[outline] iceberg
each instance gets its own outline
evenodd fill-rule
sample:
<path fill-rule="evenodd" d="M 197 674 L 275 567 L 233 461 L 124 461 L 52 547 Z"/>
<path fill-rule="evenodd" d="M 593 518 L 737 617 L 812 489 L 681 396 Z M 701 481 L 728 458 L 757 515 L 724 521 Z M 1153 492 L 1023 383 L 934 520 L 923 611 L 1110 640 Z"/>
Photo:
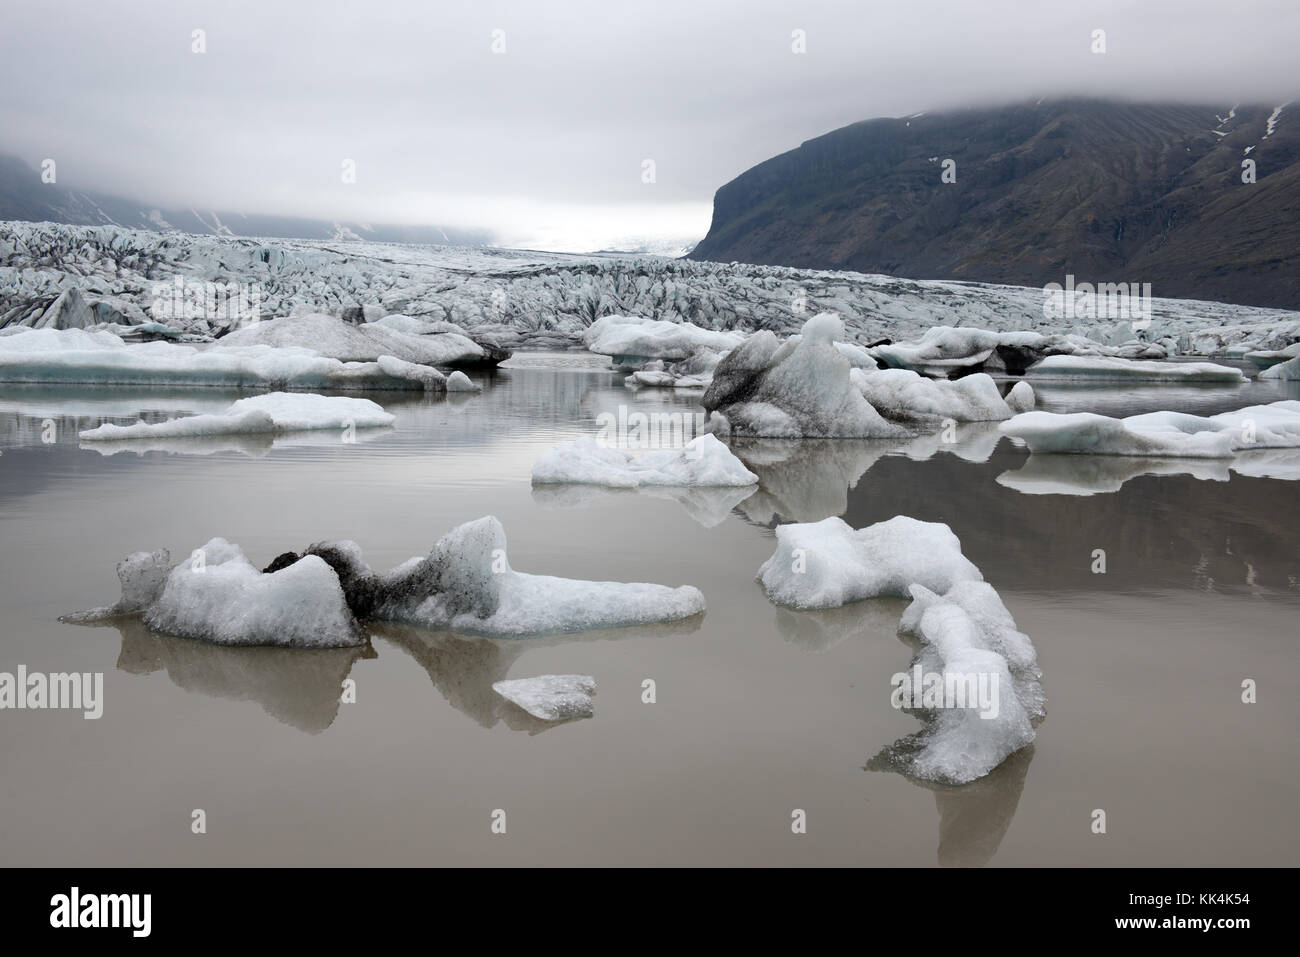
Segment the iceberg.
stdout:
<path fill-rule="evenodd" d="M 496 518 L 489 516 L 461 526 L 441 538 L 427 557 L 414 558 L 378 578 L 373 617 L 488 637 L 514 637 L 575 632 L 684 619 L 705 611 L 703 595 L 694 586 L 669 587 L 656 584 L 584 581 L 516 572 L 508 566 L 505 533 Z"/>
<path fill-rule="evenodd" d="M 1011 418 L 1018 411 L 1011 403 L 1013 392 L 1017 406 L 1026 405 L 1031 409 L 1035 403 L 1032 388 L 1027 382 L 1017 383 L 1005 400 L 1001 395 L 994 380 L 988 374 L 976 373 L 952 381 L 931 379 L 905 369 L 890 369 L 871 372 L 853 370 L 851 379 L 869 403 L 885 418 L 895 421 L 921 422 L 945 419 L 963 422 L 998 421 Z"/>
<path fill-rule="evenodd" d="M 1025 413 L 1001 424 L 1000 430 L 1027 445 L 1031 452 L 1168 457 L 1231 458 L 1243 451 L 1300 447 L 1300 400 L 1285 400 L 1207 417 L 1175 412 L 1155 412 L 1118 419 L 1091 413 L 1058 414 L 1039 411 Z"/>
<path fill-rule="evenodd" d="M 285 552 L 259 572 L 236 546 L 216 537 L 168 572 L 160 590 L 154 593 L 167 552 L 137 553 L 118 566 L 124 597 L 114 606 L 68 617 L 71 621 L 91 621 L 117 614 L 141 612 L 146 625 L 162 633 L 229 644 L 331 647 L 359 644 L 365 639 L 359 621 L 386 620 L 475 635 L 514 638 L 683 620 L 705 611 L 704 597 L 696 588 L 637 583 L 583 581 L 515 572 L 506 559 L 504 531 L 496 518 L 489 516 L 460 526 L 442 537 L 427 557 L 415 557 L 388 572 L 374 574 L 354 542 L 321 542 L 301 553 Z"/>
<path fill-rule="evenodd" d="M 1300 381 L 1300 357 L 1286 359 L 1271 365 L 1259 373 L 1259 378 L 1266 380 Z"/>
<path fill-rule="evenodd" d="M 619 366 L 643 365 L 647 361 L 655 359 L 686 359 L 701 348 L 724 352 L 738 345 L 744 337 L 742 333 L 706 329 L 689 322 L 680 322 L 621 315 L 608 315 L 595 320 L 583 334 L 583 343 L 590 352 L 612 357 Z"/>
<path fill-rule="evenodd" d="M 279 645 L 291 647 L 338 647 L 363 644 L 364 636 L 344 597 L 343 590 L 331 566 L 315 555 L 272 573 L 263 573 L 251 564 L 239 547 L 215 537 L 170 571 L 158 598 L 144 611 L 143 620 L 149 628 L 165 634 L 229 645 Z"/>
<path fill-rule="evenodd" d="M 915 778 L 959 786 L 983 777 L 1036 738 L 1033 722 L 1044 718 L 1045 708 L 1035 650 L 1027 636 L 1017 630 L 1014 620 L 991 585 L 981 581 L 961 581 L 942 596 L 920 585 L 911 586 L 912 601 L 899 624 L 899 633 L 919 641 L 920 649 L 912 661 L 910 680 L 933 675 L 937 688 L 965 690 L 960 699 L 912 709 L 927 723 L 924 729 L 886 748 L 877 761 Z M 975 687 L 992 691 L 991 701 L 977 701 Z"/>
<path fill-rule="evenodd" d="M 1205 362 L 1178 363 L 1157 361 L 1143 361 L 1103 356 L 1054 355 L 1043 359 L 1027 369 L 1026 375 L 1031 378 L 1044 379 L 1074 379 L 1083 378 L 1102 381 L 1147 381 L 1240 384 L 1247 380 L 1241 369 Z"/>
<path fill-rule="evenodd" d="M 278 433 L 311 430 L 381 427 L 391 425 L 396 418 L 369 399 L 276 392 L 238 400 L 223 413 L 187 416 L 156 423 L 137 422 L 129 427 L 109 423 L 78 433 L 81 441 L 149 440 L 239 434 Z"/>
<path fill-rule="evenodd" d="M 776 527 L 777 551 L 760 567 L 758 578 L 772 602 L 801 609 L 824 609 L 879 596 L 908 596 L 911 585 L 919 583 L 934 591 L 945 592 L 961 580 L 983 580 L 980 571 L 962 554 L 960 542 L 947 525 L 919 521 L 903 515 L 856 531 L 837 516 L 814 523 L 784 525 Z"/>
<path fill-rule="evenodd" d="M 734 348 L 716 367 L 712 383 L 701 400 L 710 417 L 709 429 L 717 434 L 783 438 L 812 437 L 892 437 L 910 434 L 904 427 L 887 421 L 864 397 L 851 364 L 832 344 L 843 335 L 843 325 L 835 314 L 823 313 L 808 320 L 798 341 L 782 343 L 769 330 L 756 333 Z"/>
<path fill-rule="evenodd" d="M 482 387 L 471 380 L 464 372 L 458 370 L 452 372 L 446 379 L 445 388 L 447 392 L 472 393 L 482 391 Z"/>
<path fill-rule="evenodd" d="M 308 314 L 257 321 L 230 332 L 213 346 L 213 350 L 262 345 L 278 348 L 306 348 L 322 356 L 346 362 L 368 362 L 387 356 L 426 366 L 451 365 L 464 362 L 480 363 L 486 358 L 483 348 L 463 334 L 452 332 L 416 335 L 376 323 L 357 325 L 324 314 Z"/>
<path fill-rule="evenodd" d="M 737 487 L 753 485 L 759 480 L 724 444 L 711 434 L 704 434 L 693 439 L 681 448 L 649 451 L 637 455 L 617 448 L 601 445 L 594 437 L 584 436 L 572 442 L 560 444 L 542 454 L 533 466 L 532 479 L 534 484 L 585 484 L 624 488 L 643 486 L 704 487 Z"/>
<path fill-rule="evenodd" d="M 427 368 L 391 358 L 389 362 L 346 362 L 321 356 L 306 348 L 277 348 L 265 345 L 203 349 L 161 341 L 128 344 L 119 337 L 103 330 L 23 329 L 16 334 L 0 334 L 0 382 L 58 384 L 225 387 L 300 391 L 393 389 L 403 390 L 436 387 L 436 380 L 421 371 Z"/>
<path fill-rule="evenodd" d="M 531 678 L 501 680 L 492 684 L 493 691 L 540 720 L 556 722 L 591 717 L 593 713 L 593 696 L 596 690 L 596 682 L 590 675 L 543 675 Z"/>

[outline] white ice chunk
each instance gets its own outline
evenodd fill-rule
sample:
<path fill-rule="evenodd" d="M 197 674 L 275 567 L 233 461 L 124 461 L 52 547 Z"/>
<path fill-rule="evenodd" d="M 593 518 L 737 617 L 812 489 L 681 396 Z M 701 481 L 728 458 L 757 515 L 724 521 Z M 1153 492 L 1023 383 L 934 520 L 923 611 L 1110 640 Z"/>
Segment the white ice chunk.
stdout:
<path fill-rule="evenodd" d="M 856 531 L 837 516 L 816 523 L 783 525 L 776 528 L 777 550 L 760 568 L 758 577 L 772 602 L 799 608 L 833 608 L 849 602 L 880 596 L 907 596 L 910 585 L 919 583 L 934 591 L 946 592 L 958 581 L 983 579 L 981 573 L 961 552 L 961 543 L 946 524 L 919 521 L 903 515 Z"/>
<path fill-rule="evenodd" d="M 38 329 L 0 336 L 0 381 L 48 384 L 68 384 L 266 388 L 317 391 L 323 389 L 423 389 L 426 383 L 409 375 L 384 370 L 378 362 L 346 362 L 320 356 L 310 349 L 258 346 L 212 348 L 205 350 L 166 342 L 128 343 L 106 331 L 73 329 Z"/>
<path fill-rule="evenodd" d="M 531 678 L 501 680 L 493 683 L 493 690 L 535 717 L 547 721 L 560 721 L 591 717 L 593 713 L 593 696 L 597 690 L 594 677 L 583 675 L 542 675 Z"/>
<path fill-rule="evenodd" d="M 843 334 L 843 323 L 833 313 L 822 313 L 808 320 L 798 340 L 780 344 L 770 332 L 758 332 L 728 354 L 715 370 L 713 381 L 701 402 L 713 419 L 710 429 L 726 434 L 768 437 L 894 437 L 909 434 L 905 428 L 887 421 L 865 398 L 857 383 L 863 375 L 833 345 Z"/>
<path fill-rule="evenodd" d="M 1036 397 L 1031 385 L 1025 381 L 1020 381 L 1015 384 L 1005 397 L 1006 404 L 1016 413 L 1021 413 L 1033 410 L 1036 404 Z"/>
<path fill-rule="evenodd" d="M 930 379 L 910 370 L 900 368 L 866 372 L 854 369 L 851 379 L 869 403 L 886 418 L 898 420 L 936 418 L 950 418 L 956 421 L 998 421 L 1010 418 L 1015 412 L 1001 396 L 993 379 L 984 373 L 973 374 L 954 381 Z"/>
<path fill-rule="evenodd" d="M 214 538 L 172 569 L 158 598 L 144 613 L 144 623 L 151 628 L 167 634 L 231 645 L 277 645 L 297 647 L 332 647 L 361 644 L 363 635 L 347 604 L 336 573 L 320 558 L 312 554 L 274 573 L 265 574 L 251 564 L 239 548 L 220 538 Z"/>
<path fill-rule="evenodd" d="M 278 433 L 296 431 L 355 428 L 370 428 L 391 425 L 396 418 L 368 399 L 278 392 L 237 400 L 225 413 L 188 416 L 157 423 L 138 422 L 127 427 L 108 423 L 78 434 L 83 441 L 100 441 L 150 439 L 238 434 Z"/>
<path fill-rule="evenodd" d="M 737 487 L 755 484 L 759 480 L 724 444 L 710 433 L 693 439 L 680 449 L 653 450 L 638 454 L 600 444 L 595 437 L 584 436 L 572 442 L 560 444 L 544 452 L 534 465 L 532 479 L 535 484 L 588 484 L 624 488 L 643 486 L 672 486 L 676 487 L 717 486 Z"/>
<path fill-rule="evenodd" d="M 1036 379 L 1069 379 L 1082 378 L 1097 380 L 1223 383 L 1245 383 L 1246 378 L 1240 369 L 1206 362 L 1179 363 L 1155 361 L 1141 361 L 1103 356 L 1052 355 L 1041 360 L 1027 370 L 1026 375 Z"/>
<path fill-rule="evenodd" d="M 384 597 L 376 608 L 375 617 L 478 635 L 510 637 L 572 632 L 678 620 L 703 612 L 706 606 L 701 592 L 692 586 L 670 587 L 655 584 L 583 581 L 515 572 L 507 563 L 505 532 L 496 518 L 490 516 L 456 527 L 441 539 L 427 558 L 410 560 L 381 577 L 380 588 Z"/>
<path fill-rule="evenodd" d="M 423 365 L 441 365 L 464 361 L 481 361 L 486 353 L 480 346 L 464 335 L 453 333 L 414 335 L 376 323 L 354 325 L 324 314 L 307 314 L 260 321 L 235 330 L 220 340 L 212 349 L 264 345 L 280 348 L 295 347 L 310 349 L 319 355 L 344 361 L 374 361 L 384 355 Z"/>
<path fill-rule="evenodd" d="M 1057 414 L 1039 411 L 1024 413 L 1001 425 L 999 430 L 1025 443 L 1033 453 L 1080 453 L 1163 457 L 1230 458 L 1239 452 L 1259 449 L 1300 447 L 1300 401 L 1286 400 L 1207 417 L 1175 412 L 1156 412 L 1119 419 L 1088 413 Z"/>
<path fill-rule="evenodd" d="M 705 329 L 688 322 L 674 322 L 630 316 L 610 315 L 596 320 L 585 331 L 583 341 L 589 351 L 602 355 L 648 359 L 685 359 L 701 347 L 721 351 L 729 350 L 741 342 L 744 334 Z"/>
<path fill-rule="evenodd" d="M 445 387 L 448 392 L 478 392 L 482 391 L 482 387 L 471 380 L 464 372 L 458 370 L 452 372 L 447 378 Z"/>

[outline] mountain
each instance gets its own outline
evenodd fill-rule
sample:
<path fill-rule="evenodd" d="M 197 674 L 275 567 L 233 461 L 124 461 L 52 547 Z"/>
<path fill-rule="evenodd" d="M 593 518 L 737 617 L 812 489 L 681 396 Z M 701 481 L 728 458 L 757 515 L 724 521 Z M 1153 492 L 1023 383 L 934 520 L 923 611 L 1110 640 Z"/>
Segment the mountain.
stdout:
<path fill-rule="evenodd" d="M 1075 276 L 1077 282 L 1151 282 L 1153 295 L 1300 308 L 1300 106 L 1188 106 L 1071 99 L 863 121 L 828 133 L 752 168 L 716 191 L 710 232 L 689 255 L 693 259 L 882 273 L 917 279 L 950 279 L 1038 286 Z M 1256 183 L 1242 183 L 1244 159 L 1256 162 Z M 955 183 L 940 180 L 947 159 L 955 160 Z"/>
<path fill-rule="evenodd" d="M 492 240 L 486 231 L 434 226 L 379 225 L 195 209 L 160 209 L 147 203 L 88 190 L 71 190 L 60 185 L 43 183 L 39 173 L 15 156 L 0 154 L 0 221 L 52 222 L 74 225 L 111 225 L 155 231 L 173 230 L 202 235 L 310 239 L 334 241 L 346 240 L 453 245 L 482 245 Z"/>

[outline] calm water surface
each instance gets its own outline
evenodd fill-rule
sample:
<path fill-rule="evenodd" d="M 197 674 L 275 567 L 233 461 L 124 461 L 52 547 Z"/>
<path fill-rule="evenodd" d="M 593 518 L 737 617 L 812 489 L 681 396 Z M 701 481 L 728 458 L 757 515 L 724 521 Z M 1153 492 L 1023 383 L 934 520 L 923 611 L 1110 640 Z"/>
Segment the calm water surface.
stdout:
<path fill-rule="evenodd" d="M 1296 727 L 1300 725 L 1298 483 L 1214 465 L 1080 458 L 1035 463 L 987 426 L 963 428 L 958 443 L 736 442 L 736 449 L 763 478 L 758 492 L 645 493 L 530 488 L 531 462 L 547 446 L 593 431 L 602 410 L 695 411 L 694 397 L 653 390 L 633 393 L 589 356 L 523 356 L 490 377 L 485 394 L 457 399 L 372 395 L 399 417 L 395 427 L 344 445 L 334 434 L 110 450 L 79 446 L 78 428 L 225 408 L 237 394 L 0 389 L 0 670 L 105 672 L 105 715 L 88 722 L 77 712 L 0 711 L 0 862 L 13 865 L 466 864 L 1294 865 L 1300 861 Z M 394 626 L 374 626 L 368 648 L 334 650 L 232 649 L 154 635 L 137 624 L 80 628 L 57 616 L 116 599 L 115 563 L 128 552 L 165 546 L 181 556 L 218 534 L 240 544 L 255 563 L 323 539 L 354 539 L 380 569 L 425 552 L 452 526 L 488 513 L 504 522 L 512 567 L 559 576 L 698 585 L 710 606 L 699 621 L 554 639 L 494 642 Z M 907 667 L 911 650 L 894 635 L 903 601 L 868 602 L 819 615 L 776 609 L 753 579 L 774 548 L 773 526 L 840 515 L 858 528 L 900 513 L 949 523 L 1038 649 L 1049 710 L 1034 746 L 967 788 L 933 788 L 863 767 L 876 752 L 919 725 L 889 705 L 890 675 Z M 1300 395 L 1296 384 L 1237 388 L 1124 390 L 1042 386 L 1042 408 L 1123 414 L 1170 407 L 1204 414 Z M 595 718 L 548 728 L 497 699 L 491 682 L 546 673 L 591 673 L 598 681 Z M 1300 474 L 1294 459 L 1252 469 L 1263 474 Z M 1258 681 L 1258 704 L 1240 703 L 1243 679 Z M 356 680 L 357 703 L 338 703 L 343 678 Z M 1089 832 L 1094 808 L 1107 811 L 1108 834 Z M 208 834 L 190 834 L 194 808 L 207 812 Z M 791 834 L 792 809 L 807 811 L 807 834 Z M 492 810 L 507 811 L 507 834 L 490 832 Z M 1107 551 L 1107 574 L 1091 572 L 1096 548 Z M 657 702 L 642 703 L 644 679 L 656 681 Z"/>

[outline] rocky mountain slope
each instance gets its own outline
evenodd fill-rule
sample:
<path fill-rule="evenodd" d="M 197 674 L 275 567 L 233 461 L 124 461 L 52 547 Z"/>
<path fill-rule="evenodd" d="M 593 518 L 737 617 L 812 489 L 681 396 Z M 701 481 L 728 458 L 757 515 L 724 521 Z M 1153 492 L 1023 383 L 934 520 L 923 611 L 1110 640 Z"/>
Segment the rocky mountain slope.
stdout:
<path fill-rule="evenodd" d="M 1088 282 L 1150 282 L 1154 295 L 1300 308 L 1300 105 L 1196 106 L 1063 100 L 860 122 L 826 134 L 752 168 L 717 190 L 711 228 L 690 258 L 1038 286 L 1064 282 L 1068 273 Z M 1254 160 L 1256 183 L 1243 183 L 1243 160 Z M 943 182 L 946 159 L 954 161 L 955 182 Z"/>

